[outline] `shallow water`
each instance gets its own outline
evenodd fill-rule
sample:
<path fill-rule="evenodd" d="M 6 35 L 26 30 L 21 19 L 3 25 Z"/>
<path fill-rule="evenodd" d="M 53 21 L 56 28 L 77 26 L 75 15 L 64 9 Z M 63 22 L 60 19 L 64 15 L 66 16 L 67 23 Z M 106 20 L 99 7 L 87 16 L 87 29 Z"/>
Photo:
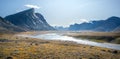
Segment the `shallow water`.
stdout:
<path fill-rule="evenodd" d="M 71 41 L 81 44 L 89 45 L 94 46 L 102 47 L 109 48 L 113 49 L 120 50 L 120 44 L 116 44 L 106 43 L 100 43 L 87 40 L 79 39 L 67 36 L 63 36 L 59 34 L 53 33 L 48 33 L 48 34 L 34 35 L 18 35 L 21 36 L 25 37 L 38 38 L 48 40 L 56 40 L 67 41 Z"/>

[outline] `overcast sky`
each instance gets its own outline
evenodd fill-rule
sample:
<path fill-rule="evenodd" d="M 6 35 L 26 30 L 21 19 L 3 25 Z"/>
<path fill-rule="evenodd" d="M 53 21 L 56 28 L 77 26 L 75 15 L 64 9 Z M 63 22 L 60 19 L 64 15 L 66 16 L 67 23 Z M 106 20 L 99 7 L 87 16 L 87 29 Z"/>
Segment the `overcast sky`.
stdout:
<path fill-rule="evenodd" d="M 23 10 L 25 10 L 29 8 L 35 8 L 36 12 L 38 12 L 42 14 L 45 18 L 48 23 L 53 26 L 69 26 L 70 24 L 77 23 L 88 22 L 92 20 L 100 20 L 105 19 L 112 16 L 116 16 L 120 17 L 120 0 L 1 0 L 0 3 L 0 16 L 5 17 L 5 16 L 19 12 Z"/>

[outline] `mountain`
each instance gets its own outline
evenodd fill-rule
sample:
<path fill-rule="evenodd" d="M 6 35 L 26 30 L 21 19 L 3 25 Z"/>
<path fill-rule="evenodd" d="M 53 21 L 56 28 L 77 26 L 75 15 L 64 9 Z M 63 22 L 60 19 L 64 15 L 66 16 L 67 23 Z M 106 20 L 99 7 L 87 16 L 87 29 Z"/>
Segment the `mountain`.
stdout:
<path fill-rule="evenodd" d="M 8 21 L 7 21 L 1 17 L 0 18 L 0 33 L 4 33 L 13 32 L 17 32 L 26 31 L 14 25 Z"/>
<path fill-rule="evenodd" d="M 103 31 L 108 32 L 113 30 L 119 26 L 120 26 L 120 18 L 118 17 L 112 16 L 114 17 L 111 17 L 105 20 L 93 21 L 89 23 L 76 24 L 70 25 L 69 30 L 84 30 L 97 31 Z"/>
<path fill-rule="evenodd" d="M 112 31 L 114 32 L 120 32 L 120 26 L 119 26 Z"/>
<path fill-rule="evenodd" d="M 67 27 L 59 26 L 58 26 L 53 27 L 57 30 L 62 31 L 67 31 L 69 29 Z"/>
<path fill-rule="evenodd" d="M 35 10 L 32 8 L 27 10 L 11 15 L 7 16 L 4 18 L 13 24 L 26 30 L 54 30 L 54 28 L 49 25 L 44 18 L 40 13 L 35 13 Z"/>

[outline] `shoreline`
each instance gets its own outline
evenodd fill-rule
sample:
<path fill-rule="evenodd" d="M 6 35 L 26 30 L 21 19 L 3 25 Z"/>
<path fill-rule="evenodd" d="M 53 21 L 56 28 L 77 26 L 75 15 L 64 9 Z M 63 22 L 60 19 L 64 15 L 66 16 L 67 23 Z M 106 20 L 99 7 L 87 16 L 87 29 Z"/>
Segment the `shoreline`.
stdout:
<path fill-rule="evenodd" d="M 63 59 L 67 58 L 68 59 L 91 59 L 89 58 L 96 59 L 119 59 L 120 57 L 120 50 L 117 50 L 105 48 L 93 46 L 85 45 L 81 44 L 77 44 L 73 42 L 63 41 L 65 42 L 61 41 L 57 41 L 51 40 L 51 41 L 40 39 L 31 38 L 25 37 L 19 37 L 12 35 L 8 34 L 10 35 L 4 34 L 6 35 L 0 36 L 0 39 L 4 39 L 3 38 L 7 40 L 3 41 L 0 41 L 0 47 L 3 49 L 0 49 L 1 53 L 0 51 L 0 57 L 2 54 L 2 58 L 1 56 L 0 58 L 5 59 L 5 58 L 10 56 L 11 57 L 14 59 L 22 59 L 20 58 L 25 59 L 23 58 L 30 59 L 28 58 L 36 59 L 34 58 L 39 59 L 46 59 L 44 58 L 50 59 L 54 59 L 52 58 L 59 59 Z M 108 56 L 110 57 L 107 57 Z"/>

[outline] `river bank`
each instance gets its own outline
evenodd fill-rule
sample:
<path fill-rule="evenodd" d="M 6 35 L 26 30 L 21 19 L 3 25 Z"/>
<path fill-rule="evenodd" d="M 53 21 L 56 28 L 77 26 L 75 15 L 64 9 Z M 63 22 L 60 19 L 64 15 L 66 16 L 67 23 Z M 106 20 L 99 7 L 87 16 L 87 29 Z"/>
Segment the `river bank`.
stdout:
<path fill-rule="evenodd" d="M 25 37 L 20 37 L 15 35 L 9 34 L 9 35 L 7 34 L 3 34 L 5 35 L 0 35 L 0 59 L 6 59 L 4 58 L 12 57 L 14 59 L 22 59 L 20 58 L 25 59 L 119 59 L 120 57 L 120 50 L 117 50 L 105 48 L 93 46 L 86 45 L 80 44 L 76 44 L 75 42 L 65 41 L 48 40 L 40 39 Z M 28 33 L 26 34 L 30 34 L 30 33 Z M 32 34 L 34 33 L 31 33 L 31 35 Z"/>
<path fill-rule="evenodd" d="M 91 41 L 103 43 L 107 43 L 120 44 L 120 34 L 119 36 L 120 33 L 118 32 L 69 32 L 71 33 L 67 33 L 64 35 L 70 36 L 76 38 L 80 39 L 78 38 L 90 40 Z"/>

